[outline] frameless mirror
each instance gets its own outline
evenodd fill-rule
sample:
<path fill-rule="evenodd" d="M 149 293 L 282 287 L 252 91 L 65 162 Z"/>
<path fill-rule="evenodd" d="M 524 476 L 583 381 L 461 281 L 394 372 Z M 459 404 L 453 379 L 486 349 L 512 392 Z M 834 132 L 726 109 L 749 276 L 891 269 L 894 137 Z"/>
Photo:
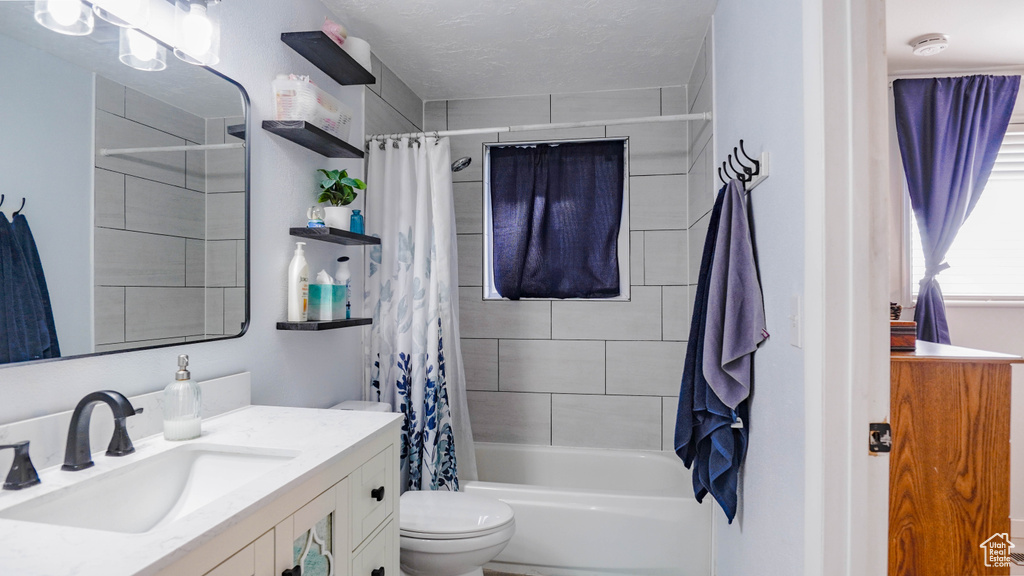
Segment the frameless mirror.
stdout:
<path fill-rule="evenodd" d="M 248 155 L 246 151 L 247 97 L 239 85 L 209 69 L 181 62 L 167 48 L 165 70 L 143 71 L 122 63 L 119 54 L 123 30 L 97 17 L 91 34 L 76 37 L 53 32 L 35 22 L 32 0 L 0 2 L 0 249 L 0 363 L 129 350 L 240 336 L 248 323 Z M 142 60 L 151 64 L 160 58 L 143 48 Z"/>

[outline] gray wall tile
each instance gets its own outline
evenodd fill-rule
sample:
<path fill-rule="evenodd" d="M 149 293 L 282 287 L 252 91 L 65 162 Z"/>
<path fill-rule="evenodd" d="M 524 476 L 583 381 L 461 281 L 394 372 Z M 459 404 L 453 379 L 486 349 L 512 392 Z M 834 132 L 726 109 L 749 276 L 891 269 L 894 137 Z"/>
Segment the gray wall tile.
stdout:
<path fill-rule="evenodd" d="M 632 286 L 630 302 L 614 301 L 589 302 L 579 301 L 557 301 L 552 303 L 552 337 L 556 339 L 623 340 L 659 340 L 661 336 L 661 288 L 654 286 Z"/>
<path fill-rule="evenodd" d="M 629 170 L 631 176 L 650 174 L 684 174 L 689 164 L 687 157 L 688 151 L 687 122 L 665 122 L 661 123 L 621 125 L 608 126 L 606 132 L 609 137 L 629 136 Z"/>
<path fill-rule="evenodd" d="M 663 429 L 662 450 L 670 451 L 674 451 L 674 438 L 676 418 L 678 409 L 678 396 L 674 397 L 664 397 L 662 400 L 662 423 Z"/>
<path fill-rule="evenodd" d="M 225 335 L 236 335 L 241 331 L 241 327 L 245 320 L 245 288 L 226 288 L 224 291 L 224 311 L 225 315 L 224 326 Z"/>
<path fill-rule="evenodd" d="M 706 214 L 690 227 L 688 231 L 688 277 L 693 279 L 693 284 L 695 284 L 699 275 L 699 271 L 710 218 L 710 214 Z"/>
<path fill-rule="evenodd" d="M 688 225 L 692 224 L 699 218 L 709 213 L 713 206 L 717 187 L 720 183 L 716 171 L 711 169 L 710 155 L 712 147 L 710 143 L 700 151 L 694 164 L 687 176 L 688 200 Z"/>
<path fill-rule="evenodd" d="M 460 100 L 449 100 L 447 109 L 448 113 L 448 128 L 453 130 L 460 129 L 524 125 L 546 123 L 550 121 L 550 99 L 548 95 L 534 95 Z"/>
<path fill-rule="evenodd" d="M 661 90 L 661 115 L 674 115 L 687 114 L 689 107 L 687 96 L 687 86 L 676 86 L 674 87 L 663 87 Z"/>
<path fill-rule="evenodd" d="M 200 239 L 204 237 L 206 224 L 206 196 L 202 193 L 139 178 L 128 176 L 125 182 L 125 224 L 127 229 L 135 231 Z"/>
<path fill-rule="evenodd" d="M 152 127 L 195 143 L 205 144 L 206 127 L 204 119 L 132 89 L 128 87 L 125 94 L 125 117 L 136 122 Z"/>
<path fill-rule="evenodd" d="M 185 152 L 162 152 L 143 155 L 101 156 L 98 150 L 106 148 L 174 146 L 186 144 L 185 140 L 103 111 L 96 111 L 96 167 L 158 181 L 181 187 L 185 186 Z"/>
<path fill-rule="evenodd" d="M 482 182 L 460 182 L 453 183 L 456 225 L 456 230 L 458 234 L 483 233 L 483 209 Z"/>
<path fill-rule="evenodd" d="M 235 241 L 207 241 L 206 246 L 206 287 L 232 287 L 236 285 L 237 262 L 236 264 L 237 248 Z"/>
<path fill-rule="evenodd" d="M 124 116 L 125 98 L 125 87 L 118 83 L 112 81 L 101 76 L 97 75 L 95 85 L 95 98 L 96 108 L 119 116 Z"/>
<path fill-rule="evenodd" d="M 186 259 L 185 282 L 186 286 L 193 287 L 201 287 L 206 285 L 206 242 L 202 240 L 186 239 Z"/>
<path fill-rule="evenodd" d="M 125 225 L 125 175 L 96 168 L 94 183 L 95 213 L 95 226 L 101 227 L 123 229 Z"/>
<path fill-rule="evenodd" d="M 551 441 L 551 396 L 547 394 L 513 393 L 475 391 L 468 391 L 467 396 L 472 430 L 475 441 L 543 445 L 549 445 Z"/>
<path fill-rule="evenodd" d="M 95 286 L 95 321 L 94 336 L 96 345 L 119 343 L 124 341 L 125 333 L 125 289 L 121 287 L 111 287 Z"/>
<path fill-rule="evenodd" d="M 453 160 L 465 156 L 472 158 L 472 163 L 466 168 L 458 172 L 452 173 L 453 182 L 483 181 L 482 165 L 483 167 L 482 156 L 483 144 L 497 142 L 497 133 L 484 134 L 456 136 L 450 137 L 451 155 Z"/>
<path fill-rule="evenodd" d="M 607 346 L 607 394 L 665 396 L 679 393 L 686 348 L 686 342 L 650 342 L 608 341 Z"/>
<path fill-rule="evenodd" d="M 245 239 L 245 193 L 232 193 L 208 194 L 206 204 L 207 216 L 206 228 L 207 238 L 211 240 L 232 239 Z"/>
<path fill-rule="evenodd" d="M 246 284 L 246 244 L 244 240 L 236 240 L 236 287 L 244 287 Z"/>
<path fill-rule="evenodd" d="M 690 295 L 690 286 L 663 286 L 663 340 L 682 341 L 688 340 L 691 320 Z"/>
<path fill-rule="evenodd" d="M 624 90 L 563 94 L 552 94 L 551 99 L 551 123 L 599 120 L 606 120 L 637 117 L 656 116 L 660 114 L 661 102 L 661 94 L 658 88 L 646 89 Z"/>
<path fill-rule="evenodd" d="M 224 118 L 210 118 L 205 120 L 205 144 L 219 144 L 225 142 L 226 134 L 226 123 Z"/>
<path fill-rule="evenodd" d="M 437 100 L 424 102 L 424 131 L 436 131 L 447 130 L 447 100 Z"/>
<path fill-rule="evenodd" d="M 205 290 L 200 288 L 127 287 L 126 292 L 126 339 L 130 341 L 196 335 L 203 334 L 205 321 Z"/>
<path fill-rule="evenodd" d="M 205 290 L 205 333 L 209 335 L 222 335 L 224 332 L 224 290 L 219 288 L 209 288 Z"/>
<path fill-rule="evenodd" d="M 365 92 L 364 106 L 365 130 L 366 134 L 381 134 L 415 132 L 417 127 L 374 92 Z M 357 142 L 357 137 L 350 133 L 349 142 Z"/>
<path fill-rule="evenodd" d="M 645 284 L 650 285 L 684 285 L 689 284 L 687 231 L 683 230 L 675 231 L 646 231 L 645 236 Z"/>
<path fill-rule="evenodd" d="M 605 343 L 598 341 L 518 340 L 503 340 L 499 341 L 499 390 L 518 392 L 546 392 L 603 394 L 605 390 Z"/>
<path fill-rule="evenodd" d="M 519 142 L 542 141 L 569 140 L 581 140 L 599 138 L 604 138 L 606 134 L 606 130 L 604 126 L 598 126 L 594 127 L 587 127 L 540 130 L 533 130 L 499 133 L 499 141 L 504 142 Z"/>
<path fill-rule="evenodd" d="M 245 151 L 241 149 L 231 149 L 229 150 L 214 150 L 206 151 L 205 163 L 206 191 L 210 193 L 229 192 L 240 192 L 245 190 Z"/>
<path fill-rule="evenodd" d="M 185 286 L 185 239 L 134 232 L 99 228 L 95 234 L 95 250 L 96 284 L 108 286 Z"/>
<path fill-rule="evenodd" d="M 698 91 L 705 82 L 710 63 L 707 60 L 707 37 L 702 45 L 695 61 L 687 82 L 687 99 L 690 110 L 692 109 Z"/>
<path fill-rule="evenodd" d="M 487 390 L 496 391 L 498 387 L 498 339 L 470 339 L 462 338 L 461 346 L 466 378 L 466 386 L 468 390 Z"/>
<path fill-rule="evenodd" d="M 483 286 L 483 238 L 482 234 L 457 234 L 458 264 L 458 278 L 459 286 Z"/>
<path fill-rule="evenodd" d="M 713 127 L 711 120 L 695 120 L 689 122 L 689 126 L 690 150 L 701 150 L 710 138 Z M 692 107 L 690 113 L 707 112 L 712 111 L 712 97 L 710 84 L 705 83 L 697 93 Z"/>
<path fill-rule="evenodd" d="M 383 64 L 376 55 L 371 52 L 371 73 L 375 79 L 375 83 L 366 85 L 367 89 L 368 88 L 378 95 L 380 95 L 381 82 L 382 78 L 382 70 Z"/>
<path fill-rule="evenodd" d="M 418 129 L 422 129 L 423 123 L 423 101 L 385 65 L 382 68 L 380 96 L 408 120 Z"/>
<path fill-rule="evenodd" d="M 552 395 L 552 445 L 651 450 L 660 450 L 662 443 L 662 401 L 659 397 L 564 395 Z"/>
<path fill-rule="evenodd" d="M 644 285 L 644 231 L 630 232 L 630 281 L 631 285 Z"/>
<path fill-rule="evenodd" d="M 186 156 L 185 179 L 185 188 L 192 190 L 206 192 L 207 190 L 207 154 L 213 151 L 187 151 Z"/>
<path fill-rule="evenodd" d="M 460 328 L 462 337 L 469 338 L 549 338 L 551 334 L 551 302 L 543 301 L 483 301 L 481 288 L 459 288 L 460 312 Z"/>
<path fill-rule="evenodd" d="M 630 178 L 630 230 L 678 230 L 687 228 L 687 177 L 683 175 L 662 175 L 660 176 L 635 176 Z"/>

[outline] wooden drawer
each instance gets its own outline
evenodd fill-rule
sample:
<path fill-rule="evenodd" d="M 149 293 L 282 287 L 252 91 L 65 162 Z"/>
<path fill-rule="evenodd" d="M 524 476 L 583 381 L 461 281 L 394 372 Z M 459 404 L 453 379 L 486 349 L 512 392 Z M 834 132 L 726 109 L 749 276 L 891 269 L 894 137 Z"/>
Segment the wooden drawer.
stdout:
<path fill-rule="evenodd" d="M 398 496 L 392 487 L 397 486 L 395 479 L 396 469 L 394 458 L 393 446 L 389 446 L 350 475 L 351 512 L 350 549 L 354 550 L 392 514 L 395 500 Z"/>
<path fill-rule="evenodd" d="M 351 576 L 399 576 L 399 568 L 397 564 L 396 535 L 393 529 L 395 520 L 391 520 L 353 557 Z"/>

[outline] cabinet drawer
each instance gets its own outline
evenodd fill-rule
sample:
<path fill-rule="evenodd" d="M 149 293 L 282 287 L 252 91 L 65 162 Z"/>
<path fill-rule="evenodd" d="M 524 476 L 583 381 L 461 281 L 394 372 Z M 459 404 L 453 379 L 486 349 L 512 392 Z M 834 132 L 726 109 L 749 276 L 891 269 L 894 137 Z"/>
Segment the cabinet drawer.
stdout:
<path fill-rule="evenodd" d="M 394 529 L 394 520 L 390 520 L 386 526 L 371 539 L 353 559 L 351 576 L 399 576 L 399 569 L 397 564 L 396 541 L 396 535 Z"/>
<path fill-rule="evenodd" d="M 351 504 L 351 516 L 352 520 L 350 549 L 354 549 L 392 514 L 395 499 L 398 495 L 393 488 L 398 485 L 394 478 L 395 467 L 393 446 L 389 446 L 363 465 L 350 476 Z"/>

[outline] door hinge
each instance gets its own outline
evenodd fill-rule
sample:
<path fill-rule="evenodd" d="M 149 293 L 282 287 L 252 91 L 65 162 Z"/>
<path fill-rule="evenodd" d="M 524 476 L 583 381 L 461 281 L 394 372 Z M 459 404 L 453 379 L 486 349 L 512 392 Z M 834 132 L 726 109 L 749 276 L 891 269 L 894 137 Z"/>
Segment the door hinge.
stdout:
<path fill-rule="evenodd" d="M 869 423 L 869 452 L 874 453 L 887 453 L 891 451 L 892 441 L 891 428 L 889 423 Z"/>

